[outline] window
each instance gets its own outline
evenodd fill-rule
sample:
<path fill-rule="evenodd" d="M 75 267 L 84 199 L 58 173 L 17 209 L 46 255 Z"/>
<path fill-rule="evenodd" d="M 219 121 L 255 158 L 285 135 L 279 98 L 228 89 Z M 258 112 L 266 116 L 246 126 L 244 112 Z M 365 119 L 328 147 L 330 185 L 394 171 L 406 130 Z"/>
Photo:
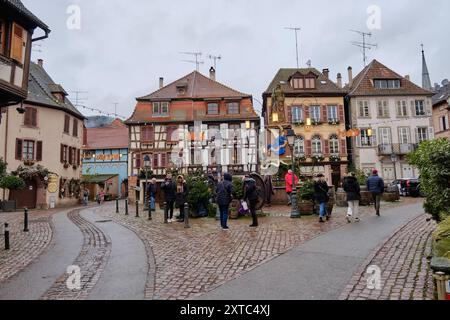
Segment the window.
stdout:
<path fill-rule="evenodd" d="M 163 116 L 165 116 L 169 115 L 169 102 L 161 102 L 161 110 L 160 114 Z"/>
<path fill-rule="evenodd" d="M 153 102 L 152 107 L 152 112 L 154 116 L 168 116 L 169 114 L 169 102 Z"/>
<path fill-rule="evenodd" d="M 208 128 L 208 139 L 211 139 L 220 138 L 220 126 L 218 125 L 209 125 Z"/>
<path fill-rule="evenodd" d="M 158 115 L 160 112 L 160 103 L 158 102 L 153 102 L 152 106 L 153 108 L 152 107 L 152 112 L 154 115 Z"/>
<path fill-rule="evenodd" d="M 174 142 L 178 141 L 178 139 L 176 131 L 178 128 L 174 126 L 168 126 L 167 129 L 167 134 L 166 141 L 170 142 Z"/>
<path fill-rule="evenodd" d="M 23 140 L 22 147 L 22 159 L 25 160 L 34 160 L 34 148 L 35 142 L 33 141 L 27 140 Z"/>
<path fill-rule="evenodd" d="M 449 129 L 449 119 L 448 115 L 446 115 L 439 118 L 439 127 L 440 131 L 445 131 Z"/>
<path fill-rule="evenodd" d="M 297 106 L 293 106 L 292 109 L 292 121 L 293 123 L 297 123 L 303 121 L 303 111 L 301 107 Z"/>
<path fill-rule="evenodd" d="M 69 115 L 65 115 L 64 122 L 64 133 L 65 133 L 69 134 L 70 124 L 70 117 Z"/>
<path fill-rule="evenodd" d="M 207 106 L 207 114 L 210 115 L 218 115 L 219 113 L 219 104 L 217 103 L 208 103 Z"/>
<path fill-rule="evenodd" d="M 338 110 L 337 106 L 328 106 L 328 121 L 338 121 L 339 119 L 338 114 Z"/>
<path fill-rule="evenodd" d="M 76 137 L 78 136 L 78 123 L 77 119 L 73 119 L 73 136 Z"/>
<path fill-rule="evenodd" d="M 154 141 L 155 139 L 155 131 L 153 126 L 145 126 L 141 127 L 141 140 L 144 141 Z"/>
<path fill-rule="evenodd" d="M 417 128 L 416 129 L 416 142 L 419 143 L 423 142 L 424 141 L 428 140 L 428 128 L 426 127 L 419 127 Z"/>
<path fill-rule="evenodd" d="M 425 108 L 425 101 L 423 100 L 415 100 L 415 115 L 418 116 L 422 116 L 426 115 Z"/>
<path fill-rule="evenodd" d="M 6 40 L 6 25 L 4 21 L 0 19 L 0 54 L 4 55 L 5 54 Z"/>
<path fill-rule="evenodd" d="M 233 103 L 228 103 L 227 106 L 227 113 L 230 114 L 239 114 L 239 103 L 237 102 L 231 102 Z"/>
<path fill-rule="evenodd" d="M 391 129 L 386 127 L 385 128 L 381 128 L 379 129 L 380 135 L 380 140 L 381 144 L 388 145 L 390 145 L 392 140 L 391 139 Z"/>
<path fill-rule="evenodd" d="M 379 80 L 374 80 L 374 87 L 377 89 L 397 89 L 401 87 L 401 81 L 398 79 L 383 79 Z"/>
<path fill-rule="evenodd" d="M 322 155 L 322 142 L 320 137 L 318 136 L 314 136 L 312 139 L 312 151 L 313 155 Z"/>
<path fill-rule="evenodd" d="M 384 117 L 382 118 L 389 117 L 389 111 L 388 102 L 386 101 L 377 101 L 377 111 L 378 117 Z"/>
<path fill-rule="evenodd" d="M 373 141 L 371 136 L 369 136 L 368 129 L 361 129 L 360 132 L 360 136 L 361 146 L 364 147 L 369 147 L 373 145 Z"/>
<path fill-rule="evenodd" d="M 321 108 L 320 106 L 311 106 L 310 109 L 310 116 L 313 122 L 314 121 L 319 122 L 321 118 L 320 114 Z"/>
<path fill-rule="evenodd" d="M 399 127 L 399 136 L 400 144 L 406 144 L 410 143 L 410 128 L 408 127 Z"/>
<path fill-rule="evenodd" d="M 407 107 L 407 101 L 403 100 L 399 101 L 397 101 L 397 106 L 396 113 L 398 117 L 406 117 L 408 116 Z"/>
<path fill-rule="evenodd" d="M 24 29 L 17 24 L 13 22 L 13 28 L 11 46 L 11 58 L 23 64 L 23 60 L 24 56 L 23 57 L 24 52 L 23 48 L 25 47 L 26 42 Z"/>
<path fill-rule="evenodd" d="M 329 141 L 329 151 L 331 155 L 339 155 L 339 140 L 337 136 L 338 135 L 331 135 Z"/>
<path fill-rule="evenodd" d="M 312 77 L 302 78 L 303 77 L 299 77 L 297 78 L 292 78 L 291 81 L 291 86 L 295 89 L 314 89 L 316 86 L 316 79 Z"/>
<path fill-rule="evenodd" d="M 369 102 L 367 101 L 360 101 L 358 102 L 359 110 L 359 117 L 369 118 L 370 117 L 369 106 Z"/>
<path fill-rule="evenodd" d="M 303 89 L 304 87 L 304 79 L 302 78 L 294 78 L 291 80 L 291 84 L 294 89 Z"/>
<path fill-rule="evenodd" d="M 36 127 L 37 125 L 37 109 L 29 107 L 26 107 L 26 110 L 24 116 L 24 125 L 29 126 Z"/>
<path fill-rule="evenodd" d="M 295 138 L 294 143 L 294 153 L 295 157 L 305 156 L 305 147 L 304 138 L 299 136 Z"/>
<path fill-rule="evenodd" d="M 305 88 L 310 89 L 314 89 L 315 87 L 315 79 L 313 78 L 306 78 L 305 81 Z"/>

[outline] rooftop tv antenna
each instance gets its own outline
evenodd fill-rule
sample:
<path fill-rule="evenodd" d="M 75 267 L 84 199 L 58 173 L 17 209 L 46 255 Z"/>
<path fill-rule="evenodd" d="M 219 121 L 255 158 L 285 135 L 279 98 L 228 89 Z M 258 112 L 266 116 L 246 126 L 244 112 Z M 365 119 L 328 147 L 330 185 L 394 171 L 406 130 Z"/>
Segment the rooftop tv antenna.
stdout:
<path fill-rule="evenodd" d="M 216 66 L 216 62 L 217 60 L 221 60 L 222 59 L 221 55 L 215 56 L 210 54 L 208 57 L 209 59 L 214 60 L 214 69 L 217 70 Z"/>
<path fill-rule="evenodd" d="M 180 54 L 191 55 L 195 57 L 195 61 L 193 60 L 182 60 L 182 61 L 191 63 L 195 63 L 196 65 L 196 71 L 199 71 L 199 68 L 200 64 L 204 64 L 204 61 L 199 61 L 199 57 L 203 54 L 200 52 L 180 52 Z"/>
<path fill-rule="evenodd" d="M 310 58 L 306 63 L 306 64 L 310 69 L 312 65 L 312 62 Z"/>
<path fill-rule="evenodd" d="M 357 42 L 355 41 L 351 42 L 354 46 L 362 48 L 363 58 L 364 66 L 368 65 L 367 64 L 367 59 L 366 50 L 370 50 L 373 48 L 377 48 L 378 46 L 377 44 L 373 44 L 369 43 L 366 42 L 366 37 L 371 37 L 372 35 L 372 33 L 368 33 L 356 30 L 349 30 L 349 31 L 357 33 L 361 35 L 362 37 L 362 42 Z"/>
<path fill-rule="evenodd" d="M 114 114 L 117 118 L 118 115 L 117 114 L 117 107 L 119 103 L 117 102 L 112 103 L 114 104 L 114 108 L 115 112 L 114 110 Z"/>
<path fill-rule="evenodd" d="M 302 30 L 301 29 L 300 27 L 285 27 L 285 29 L 291 30 L 295 31 L 296 49 L 296 53 L 297 69 L 299 68 L 299 59 L 298 42 L 298 31 Z"/>
<path fill-rule="evenodd" d="M 87 100 L 87 98 L 80 97 L 81 95 L 86 94 L 89 92 L 87 91 L 83 91 L 78 90 L 74 91 L 70 91 L 73 92 L 75 94 L 75 98 L 74 105 L 76 106 L 80 106 L 85 104 L 85 100 Z"/>

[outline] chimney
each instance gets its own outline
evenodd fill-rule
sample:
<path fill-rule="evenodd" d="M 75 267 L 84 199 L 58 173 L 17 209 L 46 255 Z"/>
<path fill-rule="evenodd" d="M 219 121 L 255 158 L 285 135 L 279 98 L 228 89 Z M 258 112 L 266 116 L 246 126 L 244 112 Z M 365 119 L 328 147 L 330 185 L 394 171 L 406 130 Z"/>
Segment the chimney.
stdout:
<path fill-rule="evenodd" d="M 409 82 L 410 80 L 410 75 L 405 75 L 405 80 L 406 78 Z"/>
<path fill-rule="evenodd" d="M 159 79 L 159 87 L 160 89 L 164 87 L 164 79 L 165 78 L 161 77 Z"/>
<path fill-rule="evenodd" d="M 37 62 L 38 65 L 42 68 L 43 68 L 43 59 L 38 59 Z"/>
<path fill-rule="evenodd" d="M 323 74 L 328 80 L 329 78 L 329 69 L 323 69 Z"/>
<path fill-rule="evenodd" d="M 341 73 L 338 73 L 337 76 L 337 86 L 342 89 L 342 77 Z"/>
<path fill-rule="evenodd" d="M 350 87 L 353 83 L 353 79 L 352 68 L 350 65 L 348 68 L 348 77 L 349 85 Z"/>
<path fill-rule="evenodd" d="M 215 81 L 216 79 L 216 74 L 215 74 L 216 72 L 214 68 L 212 66 L 209 71 L 210 73 L 210 79 Z"/>

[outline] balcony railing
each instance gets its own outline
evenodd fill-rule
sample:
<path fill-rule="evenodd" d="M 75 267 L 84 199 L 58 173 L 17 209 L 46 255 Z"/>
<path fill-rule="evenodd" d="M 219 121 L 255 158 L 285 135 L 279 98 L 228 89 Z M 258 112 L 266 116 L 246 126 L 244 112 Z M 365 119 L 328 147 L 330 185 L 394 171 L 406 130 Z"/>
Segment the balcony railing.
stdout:
<path fill-rule="evenodd" d="M 380 144 L 378 147 L 378 155 L 392 155 L 390 154 L 404 155 L 408 154 L 416 150 L 417 146 L 416 144 L 408 143 L 399 143 L 395 144 Z"/>

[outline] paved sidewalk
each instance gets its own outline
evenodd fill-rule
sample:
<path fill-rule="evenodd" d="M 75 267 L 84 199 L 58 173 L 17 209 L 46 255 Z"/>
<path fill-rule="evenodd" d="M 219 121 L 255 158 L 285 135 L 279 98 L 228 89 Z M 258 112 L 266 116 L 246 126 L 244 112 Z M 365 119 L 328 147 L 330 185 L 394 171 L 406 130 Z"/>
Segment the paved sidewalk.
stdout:
<path fill-rule="evenodd" d="M 432 273 L 427 259 L 431 252 L 431 246 L 432 242 L 431 235 L 436 226 L 435 222 L 429 219 L 429 215 L 424 214 L 413 220 L 403 227 L 384 243 L 379 246 L 366 260 L 359 270 L 355 274 L 343 293 L 341 295 L 340 299 L 356 300 L 430 300 L 434 299 L 434 286 Z M 377 266 L 381 272 L 381 281 L 380 285 L 381 289 L 368 289 L 367 284 L 368 278 L 371 274 L 366 273 L 368 266 Z"/>

